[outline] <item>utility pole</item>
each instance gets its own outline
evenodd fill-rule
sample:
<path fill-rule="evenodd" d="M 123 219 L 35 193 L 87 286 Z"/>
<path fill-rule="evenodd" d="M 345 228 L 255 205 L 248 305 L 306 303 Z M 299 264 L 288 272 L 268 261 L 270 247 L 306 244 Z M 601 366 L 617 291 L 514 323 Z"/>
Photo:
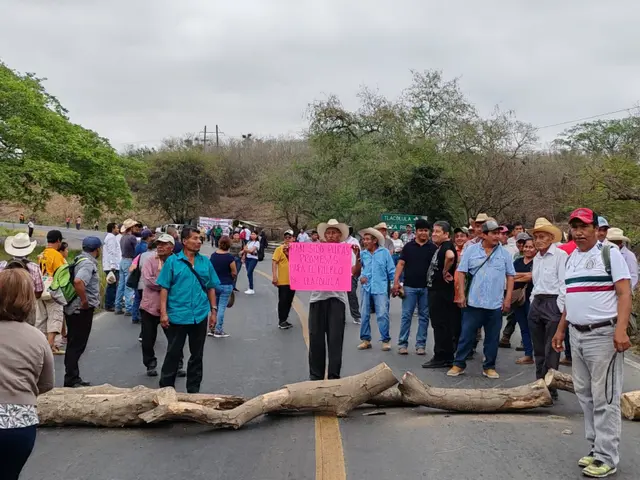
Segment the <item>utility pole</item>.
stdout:
<path fill-rule="evenodd" d="M 205 124 L 203 134 L 203 151 L 206 152 L 207 138 L 207 127 Z"/>
<path fill-rule="evenodd" d="M 218 124 L 215 125 L 216 139 L 216 146 L 218 149 L 219 145 L 219 129 Z M 206 128 L 205 126 L 205 130 L 206 132 Z"/>
<path fill-rule="evenodd" d="M 205 124 L 203 131 L 199 132 L 199 133 L 203 135 L 202 141 L 203 143 L 203 150 L 206 151 L 207 143 L 207 127 Z M 215 124 L 215 142 L 216 148 L 219 148 L 220 144 L 219 143 L 219 134 L 221 133 L 219 129 L 219 125 Z M 201 140 L 198 138 L 195 139 L 198 143 Z"/>

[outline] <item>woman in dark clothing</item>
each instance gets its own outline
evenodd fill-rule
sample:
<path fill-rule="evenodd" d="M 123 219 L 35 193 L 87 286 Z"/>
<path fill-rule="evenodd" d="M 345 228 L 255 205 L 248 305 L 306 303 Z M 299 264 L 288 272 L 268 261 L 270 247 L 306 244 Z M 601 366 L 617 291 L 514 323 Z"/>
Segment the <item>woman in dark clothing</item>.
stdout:
<path fill-rule="evenodd" d="M 236 276 L 233 283 L 233 291 L 238 291 L 236 287 L 237 279 L 242 267 L 243 245 L 239 232 L 234 232 L 232 238 L 230 242 L 230 247 L 228 253 L 233 256 L 236 267 Z"/>
<path fill-rule="evenodd" d="M 534 364 L 533 348 L 527 319 L 530 305 L 530 296 L 533 289 L 532 274 L 533 261 L 537 252 L 532 238 L 525 242 L 523 252 L 523 256 L 514 261 L 514 268 L 516 272 L 513 298 L 516 298 L 516 290 L 520 289 L 524 289 L 525 299 L 524 303 L 515 309 L 514 313 L 521 332 L 522 341 L 524 348 L 524 356 L 516 360 L 516 364 Z"/>
<path fill-rule="evenodd" d="M 260 249 L 258 253 L 258 260 L 263 262 L 264 258 L 266 249 L 268 246 L 268 242 L 266 234 L 264 230 L 262 230 L 259 235 L 258 239 L 260 243 Z"/>
<path fill-rule="evenodd" d="M 237 273 L 236 264 L 234 256 L 229 253 L 231 242 L 228 236 L 222 236 L 218 242 L 219 247 L 211 256 L 210 260 L 220 280 L 220 284 L 216 287 L 217 315 L 217 321 L 215 330 L 210 330 L 208 335 L 218 338 L 225 338 L 230 336 L 223 330 L 224 316 L 230 298 L 233 293 L 234 283 Z"/>

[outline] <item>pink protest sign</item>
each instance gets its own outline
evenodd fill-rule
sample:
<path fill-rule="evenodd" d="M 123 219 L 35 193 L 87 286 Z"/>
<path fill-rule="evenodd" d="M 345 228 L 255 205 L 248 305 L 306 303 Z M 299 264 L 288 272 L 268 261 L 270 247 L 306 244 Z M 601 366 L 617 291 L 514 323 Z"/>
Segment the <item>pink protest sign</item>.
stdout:
<path fill-rule="evenodd" d="M 289 260 L 290 282 L 291 289 L 298 291 L 351 291 L 351 245 L 342 243 L 292 243 L 289 247 Z"/>

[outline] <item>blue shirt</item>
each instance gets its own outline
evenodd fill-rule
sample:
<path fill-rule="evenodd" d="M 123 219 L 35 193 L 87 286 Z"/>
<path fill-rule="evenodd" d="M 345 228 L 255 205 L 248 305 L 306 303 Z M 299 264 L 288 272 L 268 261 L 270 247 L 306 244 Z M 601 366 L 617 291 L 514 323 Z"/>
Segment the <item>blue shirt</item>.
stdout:
<path fill-rule="evenodd" d="M 501 245 L 496 246 L 496 250 L 488 261 L 480 268 L 487 256 L 481 242 L 469 246 L 464 250 L 461 261 L 458 267 L 457 271 L 474 275 L 467 300 L 467 304 L 472 307 L 495 310 L 501 308 L 504 298 L 504 292 L 506 285 L 506 276 L 515 276 L 515 271 L 511 254 Z"/>
<path fill-rule="evenodd" d="M 190 269 L 182 260 L 189 261 L 183 251 L 176 255 L 171 255 L 164 264 L 156 281 L 157 285 L 168 290 L 167 313 L 171 324 L 183 325 L 199 323 L 207 319 L 210 311 L 210 304 L 207 296 L 204 292 L 199 281 Z M 196 253 L 194 268 L 202 280 L 207 289 L 211 289 L 220 284 L 218 277 L 209 259 L 203 255 Z"/>
<path fill-rule="evenodd" d="M 367 250 L 361 251 L 361 260 L 362 270 L 360 278 L 367 277 L 367 283 L 362 285 L 363 291 L 373 294 L 387 294 L 389 282 L 393 281 L 395 273 L 395 267 L 392 256 L 387 248 L 380 247 L 372 253 Z"/>
<path fill-rule="evenodd" d="M 135 255 L 137 256 L 147 251 L 148 251 L 148 243 L 145 241 L 140 241 L 136 246 L 135 251 Z"/>

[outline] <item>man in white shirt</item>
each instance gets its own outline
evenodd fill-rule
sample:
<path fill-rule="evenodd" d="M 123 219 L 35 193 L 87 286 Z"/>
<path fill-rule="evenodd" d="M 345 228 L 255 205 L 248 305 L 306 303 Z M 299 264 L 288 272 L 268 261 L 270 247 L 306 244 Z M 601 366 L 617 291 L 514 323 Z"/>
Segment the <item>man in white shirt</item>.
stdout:
<path fill-rule="evenodd" d="M 536 366 L 536 379 L 544 378 L 549 368 L 557 370 L 559 366 L 560 354 L 551 348 L 551 341 L 556 332 L 564 308 L 565 290 L 565 265 L 568 257 L 567 253 L 560 249 L 554 244 L 562 238 L 562 231 L 545 218 L 538 218 L 533 229 L 534 242 L 538 251 L 533 261 L 532 276 L 533 288 L 530 298 L 530 305 L 528 320 L 533 347 Z M 557 390 L 553 389 L 550 394 L 555 401 L 558 397 Z"/>
<path fill-rule="evenodd" d="M 631 346 L 627 331 L 631 310 L 631 291 L 629 270 L 618 248 L 604 246 L 598 239 L 598 217 L 591 209 L 579 208 L 570 215 L 571 232 L 577 247 L 567 261 L 565 278 L 566 292 L 566 301 L 563 315 L 552 342 L 553 347 L 558 353 L 564 349 L 565 328 L 571 325 L 572 375 L 575 392 L 584 414 L 586 438 L 590 444 L 590 453 L 578 461 L 584 476 L 602 478 L 615 474 L 619 460 L 619 446 L 621 434 L 621 422 L 620 399 L 622 391 L 624 357 L 617 354 L 624 352 Z"/>
<path fill-rule="evenodd" d="M 300 230 L 300 231 L 297 237 L 297 242 L 301 243 L 305 243 L 310 241 L 310 237 L 309 236 L 304 230 Z"/>
<path fill-rule="evenodd" d="M 625 236 L 623 230 L 618 228 L 610 228 L 607 233 L 607 240 L 609 241 L 618 247 L 629 269 L 632 291 L 634 291 L 638 283 L 638 260 L 634 253 L 628 249 L 625 243 L 629 243 L 629 238 Z"/>
<path fill-rule="evenodd" d="M 357 293 L 358 281 L 358 277 L 352 275 L 351 284 L 351 291 L 348 292 L 348 297 L 350 312 L 354 324 L 361 325 L 361 316 L 359 308 L 359 303 Z M 345 241 L 346 243 L 360 247 L 358 240 L 353 237 L 353 227 L 349 226 L 349 235 Z M 356 256 L 354 252 L 352 252 L 352 269 L 356 263 Z"/>
<path fill-rule="evenodd" d="M 119 273 L 119 267 L 121 259 L 121 253 L 119 237 L 119 227 L 114 223 L 107 224 L 107 233 L 104 239 L 104 243 L 102 257 L 103 271 L 107 276 L 112 271 L 116 278 L 116 282 L 107 284 L 105 292 L 105 311 L 115 311 L 115 303 Z"/>

